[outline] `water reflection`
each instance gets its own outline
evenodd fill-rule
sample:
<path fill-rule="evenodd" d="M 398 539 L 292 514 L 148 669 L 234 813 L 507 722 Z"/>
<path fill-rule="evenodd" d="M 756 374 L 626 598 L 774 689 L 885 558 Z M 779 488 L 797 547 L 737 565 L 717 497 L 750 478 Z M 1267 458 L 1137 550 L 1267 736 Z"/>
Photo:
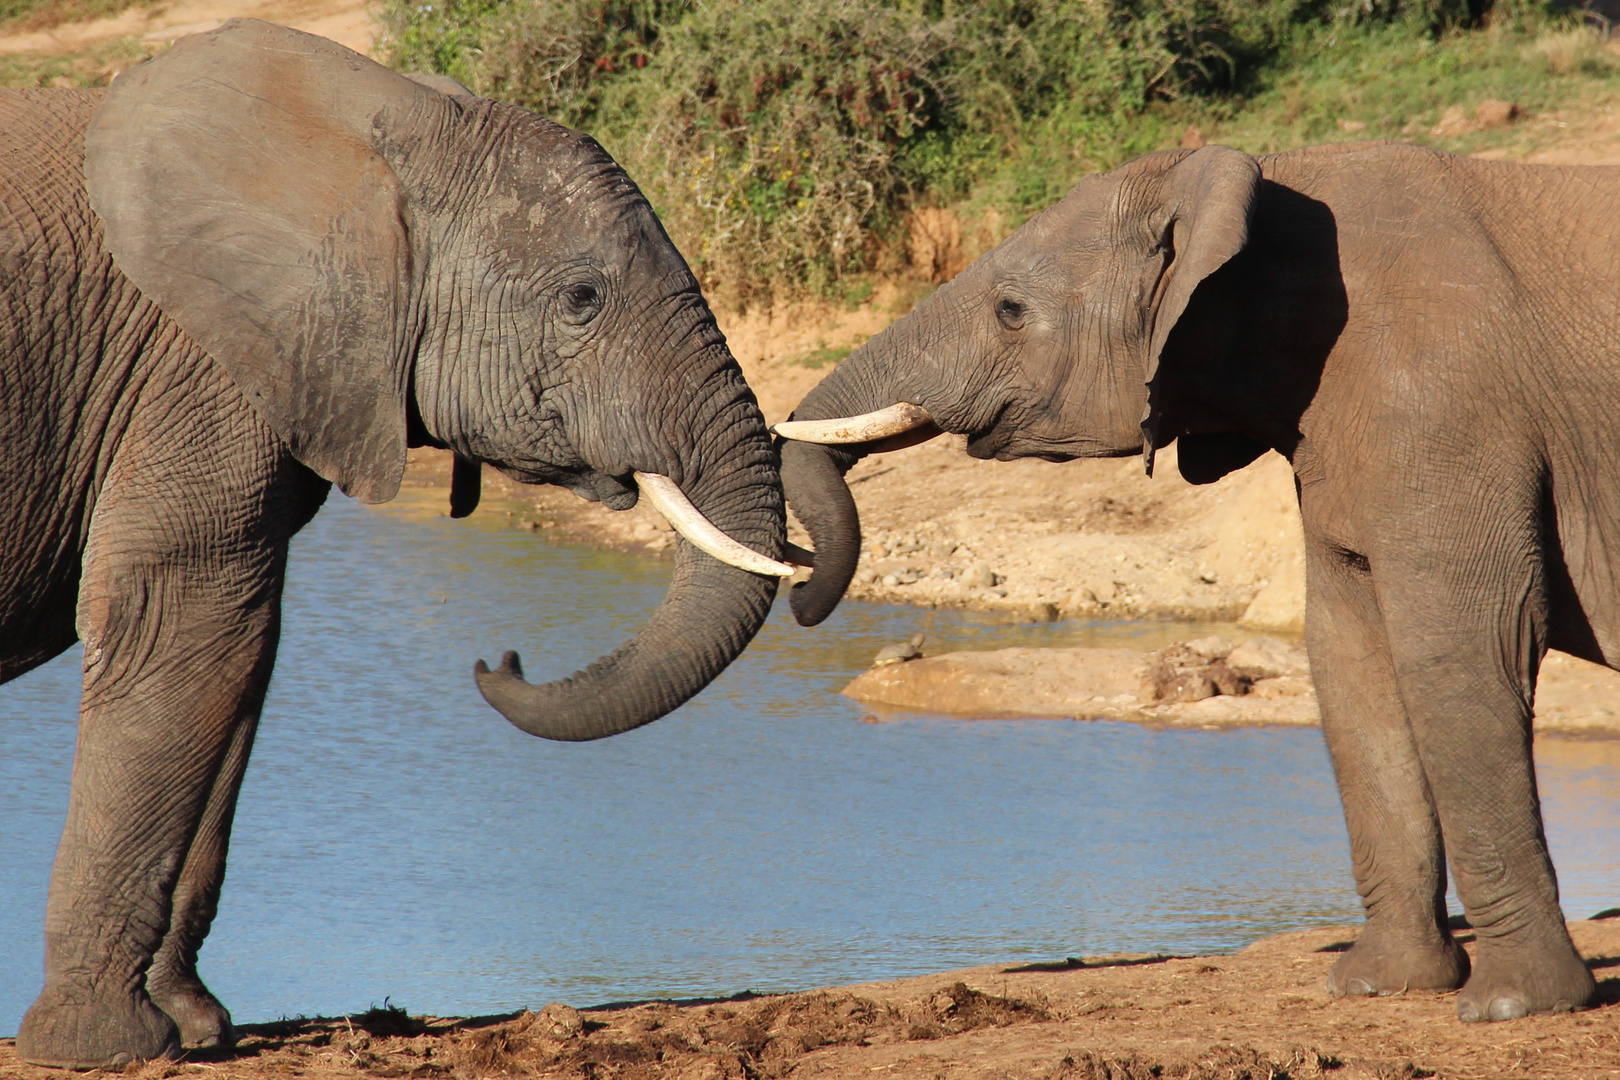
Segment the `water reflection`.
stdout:
<path fill-rule="evenodd" d="M 280 663 L 238 815 L 228 889 L 203 958 L 204 975 L 243 1021 L 362 1008 L 387 996 L 417 1012 L 488 1012 L 541 1004 L 805 987 L 972 964 L 1122 950 L 1230 950 L 1273 930 L 1356 917 L 1338 801 L 1316 731 L 1158 732 L 1127 724 L 916 719 L 874 725 L 835 691 L 882 646 L 923 629 L 933 651 L 961 645 L 1162 643 L 1185 629 L 1162 626 L 1009 625 L 984 616 L 851 604 L 813 633 L 778 612 L 749 652 L 698 700 L 658 724 L 606 742 L 568 746 L 532 739 L 510 727 L 476 697 L 470 663 L 519 647 L 531 679 L 565 675 L 621 642 L 662 598 L 669 564 L 541 543 L 487 518 L 452 524 L 421 505 L 374 512 L 337 497 L 294 546 Z M 79 661 L 74 653 L 0 690 L 0 716 L 13 751 L 0 762 L 0 974 L 0 1032 L 11 1031 L 36 992 L 45 883 L 65 804 Z M 1569 911 L 1581 915 L 1615 903 L 1620 743 L 1551 742 L 1540 748 L 1543 790 Z"/>

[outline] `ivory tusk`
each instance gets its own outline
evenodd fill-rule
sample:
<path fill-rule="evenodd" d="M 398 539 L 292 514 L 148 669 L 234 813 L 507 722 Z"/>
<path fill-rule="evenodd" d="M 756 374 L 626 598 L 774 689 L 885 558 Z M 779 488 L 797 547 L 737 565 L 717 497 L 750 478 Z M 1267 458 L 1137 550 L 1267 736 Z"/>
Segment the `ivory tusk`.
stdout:
<path fill-rule="evenodd" d="M 856 416 L 823 420 L 785 421 L 772 426 L 772 432 L 786 439 L 828 445 L 866 443 L 906 433 L 933 422 L 929 412 L 921 406 L 900 402 L 886 408 Z"/>
<path fill-rule="evenodd" d="M 634 477 L 641 491 L 655 508 L 674 528 L 679 534 L 701 550 L 724 563 L 751 572 L 767 576 L 786 577 L 794 573 L 794 566 L 767 557 L 745 546 L 729 536 L 711 522 L 691 503 L 673 480 L 661 474 L 635 472 Z"/>

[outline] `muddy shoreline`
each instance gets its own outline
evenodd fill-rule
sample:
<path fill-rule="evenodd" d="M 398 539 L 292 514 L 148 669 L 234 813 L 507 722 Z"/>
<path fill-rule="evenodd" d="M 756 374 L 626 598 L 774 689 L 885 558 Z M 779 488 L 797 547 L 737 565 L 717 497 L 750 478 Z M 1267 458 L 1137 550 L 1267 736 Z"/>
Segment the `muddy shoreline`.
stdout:
<path fill-rule="evenodd" d="M 137 1077 L 462 1077 L 531 1076 L 575 1080 L 742 1080 L 879 1076 L 907 1080 L 1391 1080 L 1498 1077 L 1557 1080 L 1615 1075 L 1620 1064 L 1620 917 L 1571 922 L 1571 935 L 1598 978 L 1598 1007 L 1587 1011 L 1468 1026 L 1455 1019 L 1455 995 L 1416 992 L 1384 998 L 1329 999 L 1323 987 L 1327 969 L 1356 936 L 1355 927 L 1329 927 L 1278 934 L 1230 955 L 1183 957 L 1125 954 L 991 965 L 912 978 L 779 995 L 742 994 L 724 1001 L 635 1003 L 579 1009 L 559 1003 L 503 1016 L 458 1019 L 412 1016 L 400 1009 L 375 1009 L 350 1017 L 245 1025 L 235 1052 L 194 1051 L 185 1061 L 148 1063 L 121 1071 Z M 13 1040 L 0 1040 L 0 1077 L 34 1080 L 70 1075 L 18 1062 Z M 1471 931 L 1458 936 L 1472 950 Z"/>

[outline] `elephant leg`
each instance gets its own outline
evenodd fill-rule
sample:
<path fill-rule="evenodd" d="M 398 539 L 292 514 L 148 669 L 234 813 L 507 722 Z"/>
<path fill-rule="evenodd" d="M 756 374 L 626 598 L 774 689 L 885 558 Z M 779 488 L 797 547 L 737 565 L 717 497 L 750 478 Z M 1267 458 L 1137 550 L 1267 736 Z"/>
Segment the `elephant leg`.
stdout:
<path fill-rule="evenodd" d="M 178 1025 L 182 1042 L 188 1046 L 218 1047 L 235 1045 L 235 1031 L 228 1011 L 204 985 L 197 972 L 197 955 L 216 915 L 225 868 L 234 809 L 258 722 L 258 701 L 235 727 L 194 839 L 187 854 L 173 896 L 170 926 L 146 974 L 146 989 L 153 1002 Z"/>
<path fill-rule="evenodd" d="M 1387 572 L 1379 572 L 1379 599 L 1411 728 L 1437 810 L 1454 878 L 1478 943 L 1472 973 L 1459 995 L 1458 1016 L 1467 1021 L 1498 1020 L 1586 1006 L 1594 995 L 1595 981 L 1568 936 L 1543 829 L 1532 757 L 1531 719 L 1534 679 L 1545 649 L 1546 613 L 1538 533 L 1533 511 L 1517 516 L 1525 525 L 1515 534 L 1513 509 L 1504 497 L 1495 506 L 1474 508 L 1436 507 L 1432 520 L 1480 524 L 1436 547 L 1434 539 L 1415 535 L 1398 544 Z"/>
<path fill-rule="evenodd" d="M 1403 705 L 1370 576 L 1363 564 L 1323 543 L 1311 543 L 1307 555 L 1308 590 L 1307 637 L 1324 730 L 1345 811 L 1356 883 L 1366 914 L 1366 925 L 1350 950 L 1337 959 L 1326 984 L 1333 996 L 1399 993 L 1408 990 L 1449 990 L 1461 986 L 1469 971 L 1468 956 L 1451 935 L 1444 906 L 1446 882 L 1440 826 Z"/>
<path fill-rule="evenodd" d="M 181 1043 L 175 1022 L 147 994 L 148 967 L 169 934 L 177 890 L 188 890 L 177 949 L 200 942 L 198 914 L 211 901 L 222 871 L 223 835 L 236 785 L 226 774 L 240 771 L 251 726 L 274 660 L 279 582 L 263 580 L 281 566 L 215 567 L 114 557 L 88 573 L 80 621 L 86 649 L 84 692 L 69 811 L 52 876 L 47 910 L 45 986 L 17 1033 L 19 1055 L 36 1063 L 80 1068 L 177 1054 Z M 212 868 L 199 858 L 195 877 L 184 874 L 193 853 L 205 854 L 212 843 Z M 216 826 L 216 838 L 202 835 L 205 824 Z"/>
<path fill-rule="evenodd" d="M 275 654 L 288 538 L 309 519 L 324 497 L 325 485 L 297 464 L 202 353 L 192 352 L 197 366 L 151 382 L 152 401 L 139 403 L 110 463 L 94 507 L 82 562 L 77 617 L 85 668 L 69 809 L 51 878 L 46 917 L 44 990 L 23 1019 L 16 1039 L 19 1056 L 36 1063 L 82 1068 L 176 1054 L 181 1031 L 149 994 L 147 974 L 174 927 L 173 950 L 157 974 L 170 1005 L 186 996 L 180 980 L 206 928 L 223 871 L 226 831 Z M 197 1023 L 177 1004 L 182 1025 Z M 224 1022 L 222 1010 L 202 1026 Z"/>

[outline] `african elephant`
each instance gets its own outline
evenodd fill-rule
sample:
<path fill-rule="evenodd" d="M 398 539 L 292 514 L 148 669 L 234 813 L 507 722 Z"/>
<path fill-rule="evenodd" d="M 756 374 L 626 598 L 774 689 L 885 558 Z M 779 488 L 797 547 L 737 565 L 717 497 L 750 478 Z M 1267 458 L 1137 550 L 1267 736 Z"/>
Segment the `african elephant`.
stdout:
<path fill-rule="evenodd" d="M 1156 153 L 1081 183 L 829 374 L 779 429 L 785 490 L 818 549 L 818 571 L 791 596 L 801 623 L 823 619 L 849 583 L 861 539 L 854 504 L 840 477 L 862 454 L 945 430 L 965 434 L 976 458 L 1146 456 L 1178 439 L 1179 470 L 1193 483 L 1208 483 L 1274 449 L 1293 464 L 1307 545 L 1307 642 L 1368 924 L 1328 978 L 1333 995 L 1458 988 L 1462 1020 L 1497 1020 L 1588 1005 L 1595 987 L 1565 928 L 1540 816 L 1531 750 L 1531 709 L 1539 663 L 1549 646 L 1616 667 L 1620 662 L 1620 334 L 1620 169 L 1530 166 L 1469 160 L 1402 144 L 1360 144 L 1254 157 L 1220 146 Z M 1479 945 L 1472 964 L 1447 927 L 1446 856 Z"/>
<path fill-rule="evenodd" d="M 48 897 L 44 991 L 21 1023 L 18 1052 L 32 1062 L 81 1067 L 169 1054 L 185 1043 L 229 1043 L 230 1016 L 197 978 L 195 958 L 217 908 L 232 815 L 274 658 L 288 540 L 318 510 L 332 484 L 369 503 L 394 497 L 412 445 L 450 447 L 459 457 L 454 512 L 471 510 L 481 461 L 521 481 L 557 484 L 621 510 L 646 493 L 693 542 L 680 544 L 671 592 L 637 637 L 570 680 L 525 684 L 515 658 L 476 677 L 485 697 L 523 730 L 552 739 L 596 739 L 652 721 L 698 692 L 743 649 L 766 616 L 783 566 L 784 514 L 774 451 L 757 406 L 688 268 L 635 185 L 593 140 L 511 106 L 422 86 L 321 38 L 243 20 L 186 41 L 103 90 L 0 93 L 0 682 L 84 642 L 83 696 L 71 801 Z"/>

